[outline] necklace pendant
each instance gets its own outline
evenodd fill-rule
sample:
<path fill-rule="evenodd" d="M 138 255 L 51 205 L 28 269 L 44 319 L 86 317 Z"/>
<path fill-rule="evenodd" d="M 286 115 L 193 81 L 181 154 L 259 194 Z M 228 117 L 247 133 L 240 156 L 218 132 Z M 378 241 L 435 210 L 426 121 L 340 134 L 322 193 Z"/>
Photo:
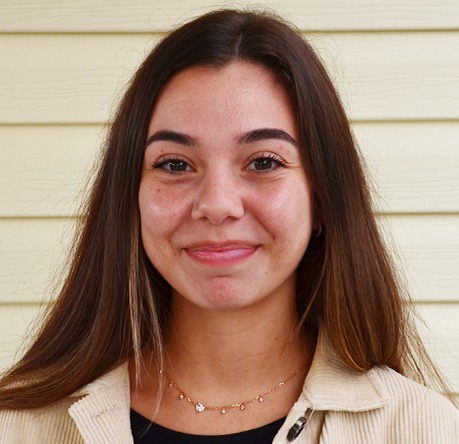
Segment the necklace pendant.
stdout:
<path fill-rule="evenodd" d="M 245 404 L 241 404 L 240 406 L 240 410 L 245 410 Z"/>
<path fill-rule="evenodd" d="M 196 403 L 195 406 L 195 410 L 199 413 L 203 412 L 205 409 L 206 408 L 204 404 L 202 403 Z"/>

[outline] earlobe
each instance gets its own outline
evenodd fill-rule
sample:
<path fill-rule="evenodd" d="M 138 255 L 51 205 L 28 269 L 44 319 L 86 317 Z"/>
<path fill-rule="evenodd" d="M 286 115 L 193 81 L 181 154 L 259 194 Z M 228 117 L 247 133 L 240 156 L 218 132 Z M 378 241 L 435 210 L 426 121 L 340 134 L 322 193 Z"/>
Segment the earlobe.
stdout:
<path fill-rule="evenodd" d="M 315 225 L 313 232 L 313 236 L 318 238 L 319 237 L 321 236 L 322 232 L 322 225 L 320 222 L 316 224 Z"/>

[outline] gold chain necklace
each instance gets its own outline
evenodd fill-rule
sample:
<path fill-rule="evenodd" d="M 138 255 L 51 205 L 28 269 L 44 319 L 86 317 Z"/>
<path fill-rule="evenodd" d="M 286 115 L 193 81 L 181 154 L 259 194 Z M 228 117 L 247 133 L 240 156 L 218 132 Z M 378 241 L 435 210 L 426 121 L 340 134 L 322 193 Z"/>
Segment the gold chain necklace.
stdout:
<path fill-rule="evenodd" d="M 307 364 L 304 364 L 297 370 L 287 378 L 276 385 L 275 386 L 252 399 L 243 402 L 218 406 L 208 406 L 201 402 L 196 402 L 182 389 L 176 384 L 169 375 L 166 370 L 160 370 L 160 373 L 165 375 L 168 381 L 168 387 L 176 389 L 179 393 L 179 399 L 182 400 L 184 399 L 193 405 L 197 413 L 201 413 L 205 410 L 213 410 L 220 411 L 223 415 L 230 409 L 239 408 L 239 410 L 244 411 L 247 405 L 256 402 L 263 402 L 265 397 L 266 396 L 282 387 L 291 380 L 305 368 Z"/>

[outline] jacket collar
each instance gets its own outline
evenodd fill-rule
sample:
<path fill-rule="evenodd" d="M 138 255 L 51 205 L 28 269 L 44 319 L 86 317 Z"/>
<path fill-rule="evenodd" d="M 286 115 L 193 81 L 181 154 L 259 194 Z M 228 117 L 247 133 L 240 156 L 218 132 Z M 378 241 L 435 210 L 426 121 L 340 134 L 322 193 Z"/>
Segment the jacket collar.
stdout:
<path fill-rule="evenodd" d="M 380 369 L 376 368 L 363 373 L 352 370 L 342 364 L 326 338 L 326 334 L 322 328 L 319 335 L 313 361 L 305 381 L 302 393 L 289 414 L 283 428 L 288 428 L 308 409 L 319 411 L 338 411 L 359 412 L 381 408 L 389 402 L 389 395 L 378 373 Z M 71 396 L 79 398 L 69 409 L 69 414 L 74 420 L 84 440 L 89 444 L 110 443 L 133 443 L 130 425 L 130 403 L 128 365 L 123 364 L 84 387 Z"/>
<path fill-rule="evenodd" d="M 380 371 L 377 367 L 363 373 L 351 369 L 342 363 L 328 341 L 323 327 L 319 332 L 316 349 L 311 367 L 306 378 L 301 396 L 310 406 L 314 410 L 325 410 L 358 412 L 381 408 L 389 402 L 389 394 L 378 373 Z"/>
<path fill-rule="evenodd" d="M 123 364 L 74 393 L 72 397 L 79 398 L 69 409 L 69 414 L 73 419 L 85 442 L 91 444 L 113 443 L 126 444 L 133 442 L 130 423 L 130 403 L 128 365 Z"/>

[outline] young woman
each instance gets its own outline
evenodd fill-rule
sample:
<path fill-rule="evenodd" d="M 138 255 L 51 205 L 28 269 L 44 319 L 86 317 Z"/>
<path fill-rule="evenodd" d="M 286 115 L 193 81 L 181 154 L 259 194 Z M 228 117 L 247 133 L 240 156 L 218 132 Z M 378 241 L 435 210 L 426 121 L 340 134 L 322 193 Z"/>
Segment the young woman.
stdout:
<path fill-rule="evenodd" d="M 420 383 L 435 382 L 436 374 L 411 324 L 388 255 L 378 232 L 358 155 L 342 106 L 325 70 L 308 44 L 287 24 L 266 14 L 225 10 L 208 14 L 175 30 L 156 47 L 136 73 L 116 115 L 76 242 L 68 277 L 37 338 L 25 356 L 0 382 L 0 439 L 1 443 L 54 442 L 77 443 L 283 442 L 312 443 L 453 443 L 459 437 L 459 413 L 447 399 Z"/>

